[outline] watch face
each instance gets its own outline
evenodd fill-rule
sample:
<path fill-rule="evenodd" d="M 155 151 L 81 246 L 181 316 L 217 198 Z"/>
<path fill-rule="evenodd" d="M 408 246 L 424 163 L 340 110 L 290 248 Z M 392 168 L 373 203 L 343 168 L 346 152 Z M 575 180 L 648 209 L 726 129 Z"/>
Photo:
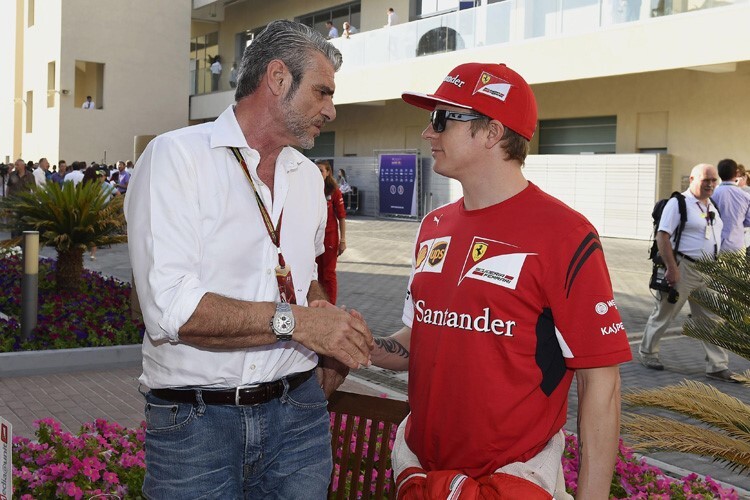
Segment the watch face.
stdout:
<path fill-rule="evenodd" d="M 293 330 L 294 326 L 293 318 L 291 316 L 284 314 L 278 314 L 274 317 L 273 322 L 274 329 L 277 333 L 284 334 L 288 333 Z"/>

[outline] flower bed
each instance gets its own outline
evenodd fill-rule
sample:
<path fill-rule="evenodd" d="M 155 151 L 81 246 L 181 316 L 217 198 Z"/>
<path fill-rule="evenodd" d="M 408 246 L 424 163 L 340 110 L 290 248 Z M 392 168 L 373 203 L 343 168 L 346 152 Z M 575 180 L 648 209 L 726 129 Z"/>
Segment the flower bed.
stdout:
<path fill-rule="evenodd" d="M 40 259 L 38 280 L 39 288 L 37 327 L 28 341 L 21 341 L 20 334 L 21 297 L 22 257 L 16 252 L 11 250 L 0 255 L 0 290 L 5 291 L 0 297 L 0 311 L 11 318 L 0 320 L 0 352 L 138 344 L 142 342 L 144 328 L 142 324 L 131 319 L 129 305 L 130 285 L 85 269 L 82 291 L 60 295 L 54 288 L 54 260 L 45 258 Z"/>
<path fill-rule="evenodd" d="M 36 421 L 38 427 L 36 444 L 26 438 L 16 437 L 13 441 L 13 475 L 14 497 L 23 500 L 54 498 L 89 498 L 94 495 L 115 495 L 120 498 L 141 498 L 140 489 L 145 472 L 144 450 L 145 424 L 134 430 L 129 430 L 102 420 L 86 424 L 76 436 L 62 431 L 59 424 L 51 419 Z M 713 499 L 732 500 L 740 498 L 735 491 L 723 488 L 707 476 L 704 480 L 695 474 L 679 479 L 670 478 L 657 468 L 647 464 L 621 443 L 611 490 L 611 499 L 684 500 Z M 565 452 L 562 460 L 567 490 L 572 494 L 576 492 L 578 463 L 577 438 L 567 434 Z M 395 429 L 388 438 L 391 446 L 395 435 Z M 385 437 L 378 431 L 378 439 Z"/>

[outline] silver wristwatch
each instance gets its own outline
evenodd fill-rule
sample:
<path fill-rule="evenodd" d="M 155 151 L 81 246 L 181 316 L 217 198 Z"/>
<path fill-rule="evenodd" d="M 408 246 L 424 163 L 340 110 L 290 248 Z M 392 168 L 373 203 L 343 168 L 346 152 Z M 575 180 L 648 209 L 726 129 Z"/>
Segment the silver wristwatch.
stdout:
<path fill-rule="evenodd" d="M 276 304 L 276 311 L 270 323 L 271 328 L 277 339 L 277 341 L 291 341 L 295 326 L 295 321 L 290 303 L 280 302 Z"/>

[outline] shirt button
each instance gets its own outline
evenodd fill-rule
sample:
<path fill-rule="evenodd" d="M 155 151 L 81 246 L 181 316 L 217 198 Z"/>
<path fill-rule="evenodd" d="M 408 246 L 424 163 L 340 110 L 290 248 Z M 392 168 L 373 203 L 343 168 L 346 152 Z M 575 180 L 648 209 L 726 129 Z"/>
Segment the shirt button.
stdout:
<path fill-rule="evenodd" d="M 256 365 L 253 364 L 249 366 L 250 370 L 254 370 L 256 369 Z"/>
<path fill-rule="evenodd" d="M 268 275 L 271 275 L 272 273 L 272 269 L 268 269 L 267 272 Z"/>

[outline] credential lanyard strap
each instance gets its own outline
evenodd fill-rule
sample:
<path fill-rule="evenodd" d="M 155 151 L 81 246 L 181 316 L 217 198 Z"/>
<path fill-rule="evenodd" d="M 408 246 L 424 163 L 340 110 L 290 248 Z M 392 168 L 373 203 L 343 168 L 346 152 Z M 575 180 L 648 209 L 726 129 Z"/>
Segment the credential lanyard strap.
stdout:
<path fill-rule="evenodd" d="M 229 147 L 243 170 L 253 190 L 265 226 L 272 242 L 277 247 L 278 259 L 278 265 L 276 269 L 276 276 L 280 294 L 281 301 L 296 304 L 296 297 L 290 268 L 286 264 L 281 251 L 280 242 L 280 236 L 283 214 L 283 208 L 276 227 L 275 227 L 251 176 L 247 165 L 240 151 L 237 147 Z"/>

